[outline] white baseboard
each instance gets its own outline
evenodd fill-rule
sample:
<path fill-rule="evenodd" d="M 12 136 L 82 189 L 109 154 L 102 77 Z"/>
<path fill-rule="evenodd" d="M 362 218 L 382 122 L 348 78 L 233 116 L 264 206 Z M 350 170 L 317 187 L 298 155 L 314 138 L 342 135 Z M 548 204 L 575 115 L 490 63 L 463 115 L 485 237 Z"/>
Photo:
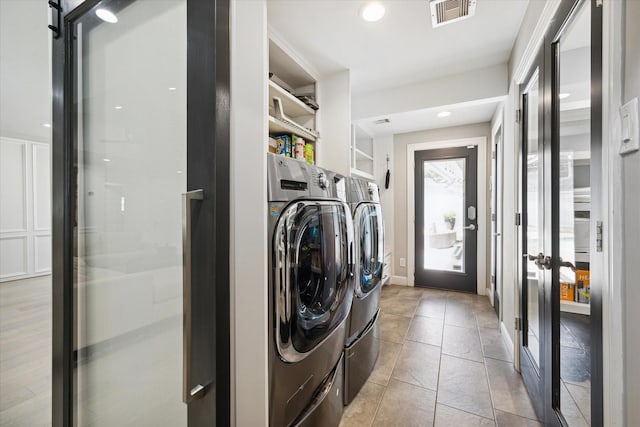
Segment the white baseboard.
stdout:
<path fill-rule="evenodd" d="M 408 286 L 408 281 L 406 276 L 391 276 L 390 280 L 390 284 L 399 285 Z"/>
<path fill-rule="evenodd" d="M 515 361 L 515 350 L 513 342 L 510 334 L 507 328 L 504 323 L 505 322 L 500 322 L 500 324 L 501 334 L 505 343 L 509 349 L 510 349 L 514 359 Z"/>
<path fill-rule="evenodd" d="M 493 288 L 490 288 L 489 291 L 488 297 L 490 301 L 491 306 L 494 307 L 494 292 Z"/>

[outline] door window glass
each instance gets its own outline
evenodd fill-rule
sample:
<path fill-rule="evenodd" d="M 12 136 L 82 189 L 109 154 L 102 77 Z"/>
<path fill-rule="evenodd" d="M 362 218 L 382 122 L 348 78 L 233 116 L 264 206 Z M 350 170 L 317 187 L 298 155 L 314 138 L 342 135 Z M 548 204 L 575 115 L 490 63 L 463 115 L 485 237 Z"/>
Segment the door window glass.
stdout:
<path fill-rule="evenodd" d="M 540 211 L 540 182 L 541 176 L 540 165 L 539 142 L 539 90 L 538 75 L 536 72 L 525 95 L 526 102 L 525 106 L 526 122 L 526 163 L 525 167 L 526 179 L 526 247 L 527 253 L 535 256 L 543 251 L 541 235 L 542 230 L 539 223 L 541 218 Z M 526 265 L 526 339 L 525 343 L 536 366 L 539 367 L 540 359 L 540 328 L 539 301 L 542 285 L 543 276 L 534 261 L 529 258 Z"/>
<path fill-rule="evenodd" d="M 103 1 L 77 21 L 75 27 L 75 103 L 77 130 L 77 193 L 75 223 L 74 274 L 77 309 L 75 384 L 77 425 L 120 426 L 187 425 L 187 407 L 182 400 L 182 285 L 181 194 L 186 191 L 187 115 L 186 91 L 187 45 L 186 0 L 138 0 L 134 2 Z"/>
<path fill-rule="evenodd" d="M 465 272 L 465 222 L 467 218 L 465 211 L 465 192 L 466 158 L 457 158 L 453 159 L 424 161 L 423 167 L 424 175 L 424 224 L 425 230 L 423 268 L 429 270 Z"/>
<path fill-rule="evenodd" d="M 590 423 L 591 403 L 591 362 L 590 265 L 591 149 L 591 6 L 586 1 L 579 9 L 559 43 L 559 127 L 560 191 L 560 256 L 562 261 L 559 273 L 560 285 L 560 408 L 569 426 L 578 426 Z"/>

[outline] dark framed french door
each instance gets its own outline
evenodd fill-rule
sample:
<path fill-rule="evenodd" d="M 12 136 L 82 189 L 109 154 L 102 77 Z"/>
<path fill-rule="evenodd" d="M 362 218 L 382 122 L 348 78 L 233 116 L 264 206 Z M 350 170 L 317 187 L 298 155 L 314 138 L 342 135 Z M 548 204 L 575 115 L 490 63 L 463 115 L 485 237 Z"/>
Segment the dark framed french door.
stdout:
<path fill-rule="evenodd" d="M 539 416 L 546 425 L 578 426 L 582 425 L 603 426 L 602 373 L 602 283 L 590 279 L 602 277 L 603 261 L 598 237 L 601 232 L 602 204 L 601 182 L 602 74 L 602 9 L 596 0 L 568 0 L 561 3 L 530 76 L 537 74 L 540 85 L 537 101 L 532 98 L 530 81 L 525 82 L 521 90 L 522 113 L 522 237 L 523 259 L 520 292 L 521 305 L 520 364 L 522 374 Z"/>
<path fill-rule="evenodd" d="M 477 197 L 477 146 L 472 145 L 467 147 L 459 147 L 419 151 L 415 152 L 415 286 L 440 288 L 473 293 L 477 293 L 477 238 L 478 220 Z"/>
<path fill-rule="evenodd" d="M 229 425 L 230 409 L 229 345 L 230 341 L 229 303 L 229 0 L 51 0 L 53 43 L 53 343 L 52 419 L 54 426 L 93 425 L 138 425 L 206 426 Z"/>

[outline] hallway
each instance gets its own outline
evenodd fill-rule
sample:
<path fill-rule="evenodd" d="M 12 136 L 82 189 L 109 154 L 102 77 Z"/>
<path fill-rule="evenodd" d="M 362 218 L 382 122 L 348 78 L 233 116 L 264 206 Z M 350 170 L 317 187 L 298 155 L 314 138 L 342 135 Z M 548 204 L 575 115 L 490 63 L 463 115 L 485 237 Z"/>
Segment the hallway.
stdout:
<path fill-rule="evenodd" d="M 520 376 L 513 368 L 512 357 L 503 341 L 495 313 L 487 297 L 437 290 L 388 285 L 382 290 L 380 331 L 381 349 L 377 365 L 368 382 L 351 405 L 345 409 L 341 427 L 398 425 L 407 426 L 539 426 L 534 410 Z"/>

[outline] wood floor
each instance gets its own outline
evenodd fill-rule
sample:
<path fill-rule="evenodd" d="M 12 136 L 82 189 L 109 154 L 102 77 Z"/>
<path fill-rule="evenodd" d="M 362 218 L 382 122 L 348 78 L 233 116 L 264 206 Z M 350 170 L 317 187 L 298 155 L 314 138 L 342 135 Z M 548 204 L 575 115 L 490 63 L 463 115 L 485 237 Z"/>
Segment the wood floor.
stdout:
<path fill-rule="evenodd" d="M 17 426 L 34 427 L 51 425 L 51 305 L 51 276 L 42 276 L 36 278 L 0 283 L 0 425 L 4 427 Z"/>

